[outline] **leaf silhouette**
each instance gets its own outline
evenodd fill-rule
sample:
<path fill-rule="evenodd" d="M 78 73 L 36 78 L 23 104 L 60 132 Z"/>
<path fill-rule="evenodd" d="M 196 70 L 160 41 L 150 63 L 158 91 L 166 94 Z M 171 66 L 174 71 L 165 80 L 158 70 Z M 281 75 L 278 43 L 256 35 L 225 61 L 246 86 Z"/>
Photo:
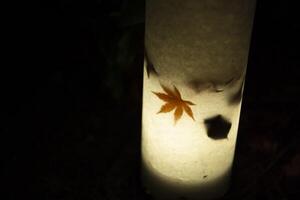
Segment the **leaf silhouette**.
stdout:
<path fill-rule="evenodd" d="M 158 114 L 161 113 L 166 113 L 170 112 L 175 109 L 174 114 L 174 122 L 176 123 L 182 117 L 183 113 L 184 112 L 194 120 L 195 120 L 193 115 L 192 108 L 191 110 L 190 106 L 195 105 L 193 102 L 185 100 L 183 100 L 179 91 L 175 86 L 173 86 L 174 88 L 173 90 L 163 85 L 161 85 L 161 86 L 165 93 L 157 92 L 153 92 L 157 97 L 167 103 L 161 106 L 160 111 L 159 109 Z"/>
<path fill-rule="evenodd" d="M 145 55 L 146 65 L 146 70 L 148 78 L 150 78 L 150 74 L 154 74 L 154 75 L 158 76 L 158 74 L 156 70 L 155 69 L 153 64 L 149 58 L 147 51 L 148 50 L 145 50 L 145 54 L 144 57 Z"/>
<path fill-rule="evenodd" d="M 234 104 L 238 104 L 241 100 L 242 99 L 243 87 L 243 83 L 242 83 L 238 91 L 229 98 L 229 104 L 234 105 Z"/>
<path fill-rule="evenodd" d="M 233 77 L 231 78 L 227 81 L 218 83 L 210 81 L 204 81 L 195 79 L 188 82 L 188 86 L 197 93 L 203 92 L 203 91 L 207 90 L 218 93 L 221 92 L 223 92 L 226 88 L 231 86 L 233 85 L 239 80 L 240 76 L 236 77 Z"/>

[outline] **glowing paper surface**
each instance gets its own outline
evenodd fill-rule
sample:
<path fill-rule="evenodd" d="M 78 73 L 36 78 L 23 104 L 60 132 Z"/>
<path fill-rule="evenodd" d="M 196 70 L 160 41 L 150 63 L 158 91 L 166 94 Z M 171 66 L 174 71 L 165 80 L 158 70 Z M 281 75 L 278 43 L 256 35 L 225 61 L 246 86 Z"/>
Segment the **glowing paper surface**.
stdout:
<path fill-rule="evenodd" d="M 166 199 L 186 198 L 193 199 L 212 199 L 222 195 L 227 190 L 234 155 L 240 111 L 244 78 L 246 70 L 247 60 L 255 2 L 251 0 L 146 0 L 146 30 L 145 41 L 146 45 L 144 68 L 142 129 L 142 141 L 143 179 L 145 187 L 157 198 Z"/>

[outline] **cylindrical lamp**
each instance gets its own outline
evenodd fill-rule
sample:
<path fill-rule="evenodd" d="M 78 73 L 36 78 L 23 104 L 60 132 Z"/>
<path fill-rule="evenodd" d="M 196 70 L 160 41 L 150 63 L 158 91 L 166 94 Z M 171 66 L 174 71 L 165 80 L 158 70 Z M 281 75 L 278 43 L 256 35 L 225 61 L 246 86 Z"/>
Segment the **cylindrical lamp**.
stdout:
<path fill-rule="evenodd" d="M 142 125 L 142 177 L 145 188 L 157 199 L 213 199 L 222 196 L 228 188 L 235 148 L 240 112 L 244 80 L 246 70 L 255 4 L 255 0 L 146 0 L 145 48 L 143 94 Z"/>

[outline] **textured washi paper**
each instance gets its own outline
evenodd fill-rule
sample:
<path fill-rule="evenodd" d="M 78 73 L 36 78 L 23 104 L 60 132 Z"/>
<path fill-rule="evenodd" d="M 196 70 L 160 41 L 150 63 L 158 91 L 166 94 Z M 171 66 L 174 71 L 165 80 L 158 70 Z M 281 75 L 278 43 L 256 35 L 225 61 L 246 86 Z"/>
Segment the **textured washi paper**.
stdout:
<path fill-rule="evenodd" d="M 144 70 L 143 97 L 142 132 L 142 152 L 144 181 L 146 186 L 158 193 L 187 196 L 192 198 L 202 191 L 208 198 L 226 190 L 234 155 L 245 75 L 249 48 L 255 1 L 249 0 L 146 0 L 146 9 L 145 53 Z"/>

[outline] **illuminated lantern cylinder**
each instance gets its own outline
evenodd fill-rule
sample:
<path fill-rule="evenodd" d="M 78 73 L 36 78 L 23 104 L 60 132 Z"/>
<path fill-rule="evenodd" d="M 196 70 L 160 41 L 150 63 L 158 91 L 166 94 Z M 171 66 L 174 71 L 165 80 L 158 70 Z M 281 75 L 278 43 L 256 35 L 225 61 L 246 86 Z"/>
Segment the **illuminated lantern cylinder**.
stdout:
<path fill-rule="evenodd" d="M 246 69 L 255 4 L 255 0 L 146 0 L 145 52 L 143 92 L 142 127 L 142 178 L 145 189 L 158 199 L 213 199 L 222 196 L 228 188 L 231 170 L 234 156 L 241 104 L 244 80 Z"/>

